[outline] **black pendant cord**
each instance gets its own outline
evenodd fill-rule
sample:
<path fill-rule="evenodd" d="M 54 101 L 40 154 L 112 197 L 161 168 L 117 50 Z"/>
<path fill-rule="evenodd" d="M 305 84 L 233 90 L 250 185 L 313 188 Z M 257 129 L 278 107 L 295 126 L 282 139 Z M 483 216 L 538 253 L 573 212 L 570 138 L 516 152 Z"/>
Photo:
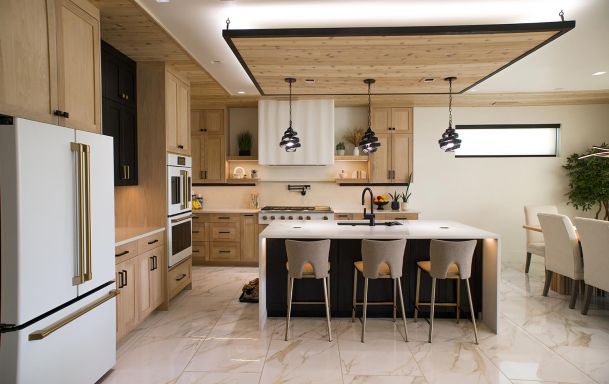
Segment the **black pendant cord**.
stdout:
<path fill-rule="evenodd" d="M 449 128 L 452 128 L 452 83 L 453 79 L 451 78 L 448 79 L 449 83 Z"/>
<path fill-rule="evenodd" d="M 368 126 L 370 129 L 371 125 L 371 84 L 372 83 L 368 82 Z"/>
<path fill-rule="evenodd" d="M 292 125 L 292 83 L 290 80 L 289 85 L 289 126 L 291 129 Z"/>

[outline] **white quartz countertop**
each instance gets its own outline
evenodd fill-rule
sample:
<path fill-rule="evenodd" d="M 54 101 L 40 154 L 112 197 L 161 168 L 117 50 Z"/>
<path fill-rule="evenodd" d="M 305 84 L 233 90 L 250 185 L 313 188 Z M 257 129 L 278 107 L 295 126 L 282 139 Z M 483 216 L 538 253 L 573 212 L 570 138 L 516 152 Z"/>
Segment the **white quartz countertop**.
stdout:
<path fill-rule="evenodd" d="M 165 231 L 165 227 L 116 227 L 115 230 L 115 237 L 116 241 L 115 246 L 120 246 L 160 232 Z"/>
<path fill-rule="evenodd" d="M 408 209 L 404 211 L 395 211 L 390 209 L 378 210 L 375 206 L 374 213 L 385 214 L 393 214 L 400 215 L 412 213 L 420 214 L 421 212 L 417 210 Z M 363 205 L 362 207 L 349 209 L 333 209 L 335 214 L 363 214 Z M 366 206 L 367 212 L 369 209 L 369 205 Z"/>
<path fill-rule="evenodd" d="M 361 226 L 337 225 L 337 221 L 307 221 L 273 222 L 260 234 L 260 238 L 286 238 L 301 239 L 311 238 L 320 239 L 324 238 L 333 239 L 394 239 L 398 238 L 415 239 L 484 239 L 488 238 L 499 239 L 499 235 L 491 232 L 454 221 L 442 220 L 414 220 L 410 221 L 400 221 L 403 225 L 390 226 L 378 225 L 373 227 L 367 226 Z"/>
<path fill-rule="evenodd" d="M 261 210 L 259 209 L 245 208 L 202 208 L 204 209 L 194 210 L 193 211 L 194 214 L 209 213 L 257 213 Z"/>

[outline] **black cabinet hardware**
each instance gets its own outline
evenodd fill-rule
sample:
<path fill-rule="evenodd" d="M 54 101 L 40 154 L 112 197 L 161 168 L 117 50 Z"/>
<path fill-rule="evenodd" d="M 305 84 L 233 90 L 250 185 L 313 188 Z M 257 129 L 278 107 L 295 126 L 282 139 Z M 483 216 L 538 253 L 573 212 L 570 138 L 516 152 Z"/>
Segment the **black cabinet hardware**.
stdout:
<path fill-rule="evenodd" d="M 232 232 L 228 231 L 219 231 L 219 234 L 229 234 Z"/>
<path fill-rule="evenodd" d="M 126 270 L 122 270 L 122 271 L 124 274 L 124 285 L 122 286 L 127 286 L 128 284 L 128 274 Z"/>
<path fill-rule="evenodd" d="M 123 256 L 129 253 L 130 251 L 128 250 L 126 250 L 118 254 L 115 254 L 115 257 L 118 257 Z"/>
<path fill-rule="evenodd" d="M 178 145 L 179 150 L 180 149 L 184 149 L 184 146 L 182 145 Z"/>
<path fill-rule="evenodd" d="M 158 242 L 158 239 L 153 240 L 146 243 L 149 245 L 154 244 Z"/>
<path fill-rule="evenodd" d="M 220 250 L 219 253 L 227 254 L 225 253 L 232 253 L 230 251 L 224 250 Z"/>
<path fill-rule="evenodd" d="M 176 279 L 176 281 L 180 281 L 186 277 L 188 275 L 184 274 L 179 275 Z"/>

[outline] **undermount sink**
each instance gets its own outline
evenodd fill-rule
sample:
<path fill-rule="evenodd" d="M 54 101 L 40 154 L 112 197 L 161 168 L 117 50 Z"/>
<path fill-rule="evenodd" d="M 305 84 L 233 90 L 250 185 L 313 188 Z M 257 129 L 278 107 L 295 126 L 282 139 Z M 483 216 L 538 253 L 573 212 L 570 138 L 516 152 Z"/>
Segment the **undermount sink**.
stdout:
<path fill-rule="evenodd" d="M 370 222 L 368 221 L 340 221 L 336 223 L 339 225 L 360 226 L 370 226 Z M 403 225 L 401 222 L 397 221 L 376 221 L 374 226 L 390 226 Z"/>

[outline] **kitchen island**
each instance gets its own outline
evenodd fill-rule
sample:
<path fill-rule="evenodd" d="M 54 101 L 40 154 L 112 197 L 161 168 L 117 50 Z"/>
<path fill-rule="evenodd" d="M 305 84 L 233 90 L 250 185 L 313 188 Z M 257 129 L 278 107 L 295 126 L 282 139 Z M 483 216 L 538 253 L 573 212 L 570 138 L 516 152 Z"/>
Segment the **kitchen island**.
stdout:
<path fill-rule="evenodd" d="M 330 239 L 331 312 L 333 317 L 350 317 L 353 287 L 353 262 L 361 259 L 361 239 L 407 239 L 402 280 L 407 315 L 413 316 L 416 275 L 416 261 L 429 260 L 429 243 L 431 239 L 454 240 L 467 240 L 474 239 L 478 241 L 474 255 L 471 281 L 475 315 L 494 332 L 498 333 L 499 323 L 500 239 L 499 235 L 457 222 L 437 220 L 407 220 L 393 226 L 362 226 L 338 225 L 338 221 L 309 221 L 275 222 L 268 226 L 260 235 L 259 267 L 260 271 L 259 312 L 261 328 L 265 324 L 267 317 L 284 317 L 286 312 L 287 282 L 285 239 L 313 240 L 318 239 Z M 314 279 L 296 281 L 294 288 L 294 301 L 318 301 L 323 299 L 322 284 Z M 391 301 L 392 291 L 391 280 L 378 280 L 370 282 L 369 301 Z M 438 281 L 437 301 L 454 301 L 456 293 L 454 281 Z M 295 305 L 292 310 L 292 316 L 325 316 L 323 305 Z M 426 274 L 421 275 L 421 302 L 430 301 L 430 280 Z M 372 306 L 368 311 L 369 316 L 391 317 L 391 307 Z M 436 307 L 436 317 L 455 317 L 455 309 Z M 468 309 L 463 306 L 464 317 L 469 316 Z M 358 291 L 359 301 L 363 292 Z M 358 290 L 364 285 L 358 283 Z M 463 296 L 461 303 L 467 303 Z M 423 316 L 427 314 L 424 307 Z"/>

